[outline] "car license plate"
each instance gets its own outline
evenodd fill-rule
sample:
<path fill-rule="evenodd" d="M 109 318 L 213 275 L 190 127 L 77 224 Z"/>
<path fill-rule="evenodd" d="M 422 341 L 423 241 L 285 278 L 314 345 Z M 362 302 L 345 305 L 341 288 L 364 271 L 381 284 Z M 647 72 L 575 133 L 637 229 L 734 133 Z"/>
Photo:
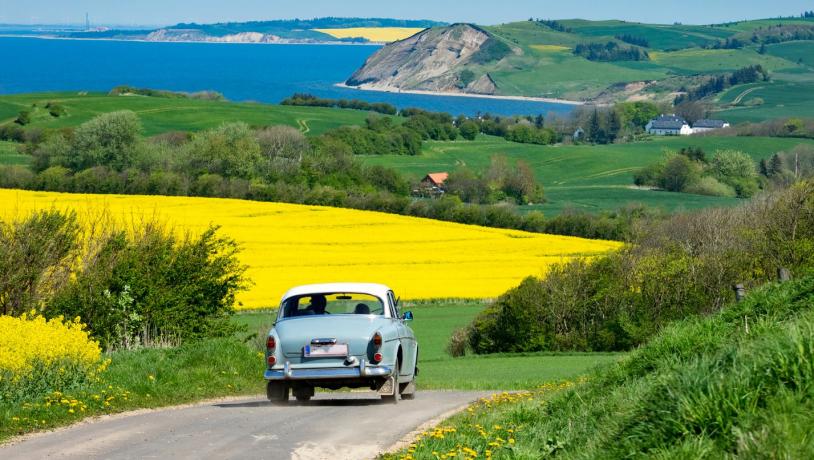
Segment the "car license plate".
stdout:
<path fill-rule="evenodd" d="M 344 357 L 348 356 L 348 344 L 335 344 L 315 345 L 306 345 L 304 349 L 304 357 Z"/>

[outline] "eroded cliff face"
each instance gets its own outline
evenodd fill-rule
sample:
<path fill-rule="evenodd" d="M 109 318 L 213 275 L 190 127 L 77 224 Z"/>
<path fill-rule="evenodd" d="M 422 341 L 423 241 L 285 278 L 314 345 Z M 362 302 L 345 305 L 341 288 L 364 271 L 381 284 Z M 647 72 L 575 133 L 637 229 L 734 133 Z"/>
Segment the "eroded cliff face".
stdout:
<path fill-rule="evenodd" d="M 346 85 L 369 89 L 392 91 L 407 90 L 472 93 L 479 94 L 495 94 L 497 86 L 490 76 L 484 73 L 478 74 L 475 66 L 471 70 L 467 67 L 490 40 L 497 40 L 484 30 L 468 24 L 457 24 L 449 27 L 428 29 L 404 40 L 387 45 L 368 59 L 366 63 L 347 80 Z"/>
<path fill-rule="evenodd" d="M 283 41 L 278 36 L 254 32 L 246 32 L 222 36 L 209 36 L 198 30 L 174 29 L 160 29 L 149 34 L 145 40 L 149 41 L 164 42 L 203 42 L 226 43 L 278 43 Z"/>

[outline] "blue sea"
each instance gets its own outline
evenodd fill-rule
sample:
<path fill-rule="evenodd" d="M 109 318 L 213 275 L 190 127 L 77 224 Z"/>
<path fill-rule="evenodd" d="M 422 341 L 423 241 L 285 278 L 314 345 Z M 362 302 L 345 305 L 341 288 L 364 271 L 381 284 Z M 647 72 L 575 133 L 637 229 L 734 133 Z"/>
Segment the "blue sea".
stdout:
<path fill-rule="evenodd" d="M 470 115 L 485 113 L 504 115 L 567 113 L 573 109 L 569 105 L 538 102 L 372 92 L 336 87 L 336 83 L 345 81 L 379 47 L 367 45 L 279 45 L 255 44 L 163 43 L 116 41 L 66 40 L 0 37 L 0 94 L 54 91 L 108 91 L 118 85 L 191 92 L 205 90 L 221 91 L 229 100 L 277 103 L 296 92 L 305 92 L 327 98 L 355 98 L 375 102 L 387 102 L 400 108 L 417 107 L 428 110 Z"/>

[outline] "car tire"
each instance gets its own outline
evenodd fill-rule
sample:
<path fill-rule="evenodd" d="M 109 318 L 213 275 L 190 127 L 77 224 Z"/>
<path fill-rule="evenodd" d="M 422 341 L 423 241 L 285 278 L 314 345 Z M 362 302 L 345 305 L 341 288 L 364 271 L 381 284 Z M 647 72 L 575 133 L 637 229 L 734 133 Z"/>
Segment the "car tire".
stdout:
<path fill-rule="evenodd" d="M 394 367 L 393 380 L 393 395 L 382 395 L 382 400 L 393 404 L 397 404 L 400 395 L 399 374 L 399 361 L 397 360 Z"/>
<path fill-rule="evenodd" d="M 296 395 L 296 400 L 303 403 L 308 402 L 311 400 L 311 396 L 299 395 L 297 397 Z"/>
<path fill-rule="evenodd" d="M 267 384 L 267 399 L 274 404 L 285 404 L 289 401 L 290 393 L 290 389 L 286 383 L 282 382 L 269 381 Z"/>

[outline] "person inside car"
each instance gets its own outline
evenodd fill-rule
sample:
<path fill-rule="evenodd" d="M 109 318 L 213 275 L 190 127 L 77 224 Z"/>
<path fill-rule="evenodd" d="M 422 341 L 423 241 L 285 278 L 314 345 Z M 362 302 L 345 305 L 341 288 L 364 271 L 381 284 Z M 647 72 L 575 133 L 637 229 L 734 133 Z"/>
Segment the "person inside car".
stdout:
<path fill-rule="evenodd" d="M 311 297 L 311 302 L 309 306 L 301 313 L 304 315 L 321 315 L 330 314 L 326 312 L 327 300 L 324 295 L 316 295 Z"/>
<path fill-rule="evenodd" d="M 369 306 L 363 303 L 360 303 L 356 305 L 355 309 L 354 314 L 361 315 L 368 315 L 370 314 L 370 310 Z"/>

